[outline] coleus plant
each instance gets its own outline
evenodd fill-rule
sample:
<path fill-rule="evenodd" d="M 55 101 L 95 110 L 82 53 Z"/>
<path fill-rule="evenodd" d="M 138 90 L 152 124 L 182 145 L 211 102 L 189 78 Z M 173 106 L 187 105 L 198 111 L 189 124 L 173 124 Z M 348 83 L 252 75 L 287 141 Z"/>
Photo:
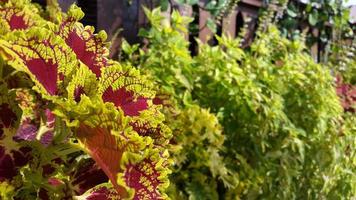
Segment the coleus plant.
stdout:
<path fill-rule="evenodd" d="M 355 51 L 355 44 L 353 41 L 350 46 L 343 46 L 343 48 L 336 49 L 332 55 L 334 59 L 330 60 L 328 64 L 332 70 L 336 75 L 336 87 L 337 93 L 340 98 L 341 102 L 345 112 L 355 113 L 356 105 L 356 61 L 354 57 Z"/>
<path fill-rule="evenodd" d="M 342 77 L 343 76 L 337 76 L 336 81 L 336 89 L 337 93 L 340 98 L 341 104 L 343 107 L 345 112 L 348 112 L 355 113 L 356 105 L 356 86 L 349 83 L 347 83 L 343 82 Z"/>
<path fill-rule="evenodd" d="M 6 0 L 0 2 L 0 56 L 0 129 L 0 195 L 2 199 L 156 199 L 164 199 L 168 198 L 164 191 L 168 184 L 167 174 L 171 173 L 168 168 L 171 162 L 166 149 L 171 133 L 168 127 L 163 123 L 164 117 L 159 110 L 161 106 L 153 104 L 154 93 L 152 89 L 152 83 L 136 69 L 109 59 L 105 32 L 94 33 L 94 29 L 78 22 L 83 16 L 83 12 L 73 4 L 67 13 L 62 13 L 57 9 L 48 9 L 46 14 L 28 0 Z"/>

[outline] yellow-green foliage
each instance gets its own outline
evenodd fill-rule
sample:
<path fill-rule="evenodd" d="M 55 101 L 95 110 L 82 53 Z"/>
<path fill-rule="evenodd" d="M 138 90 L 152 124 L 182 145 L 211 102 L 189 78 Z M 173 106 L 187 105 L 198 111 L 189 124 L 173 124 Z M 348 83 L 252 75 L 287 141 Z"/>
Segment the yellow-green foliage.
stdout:
<path fill-rule="evenodd" d="M 158 93 L 156 98 L 162 100 L 163 111 L 166 116 L 166 120 L 173 133 L 170 150 L 174 160 L 173 172 L 171 176 L 171 183 L 168 194 L 174 199 L 185 199 L 189 196 L 199 199 L 216 199 L 218 195 L 216 188 L 221 183 L 227 187 L 233 187 L 236 183 L 236 175 L 232 175 L 232 172 L 225 167 L 224 160 L 221 155 L 225 138 L 222 134 L 221 127 L 216 116 L 208 110 L 201 107 L 190 98 L 194 83 L 194 79 L 192 65 L 194 61 L 191 57 L 188 48 L 188 42 L 182 37 L 182 33 L 187 33 L 186 25 L 190 20 L 189 18 L 181 17 L 178 12 L 174 11 L 171 18 L 171 24 L 160 15 L 159 9 L 156 9 L 151 12 L 146 9 L 146 13 L 152 24 L 152 29 L 145 31 L 143 30 L 139 33 L 149 38 L 150 44 L 148 52 L 140 51 L 140 56 L 138 61 L 134 56 L 129 56 L 139 48 L 135 45 L 130 46 L 125 41 L 123 45 L 123 52 L 127 55 L 128 59 L 122 61 L 137 65 L 143 71 L 149 75 L 152 80 L 156 82 Z"/>
<path fill-rule="evenodd" d="M 265 32 L 258 32 L 256 39 L 248 50 L 240 49 L 240 38 L 217 37 L 219 44 L 215 46 L 200 44 L 198 56 L 191 57 L 188 50 L 188 44 L 181 33 L 190 21 L 174 11 L 171 18 L 171 24 L 163 20 L 157 8 L 147 14 L 152 26 L 149 30 L 140 32 L 149 42 L 147 52 L 139 51 L 140 57 L 130 56 L 126 62 L 135 63 L 160 84 L 159 90 L 171 97 L 170 109 L 175 108 L 175 112 L 168 112 L 168 121 L 174 132 L 172 153 L 175 161 L 175 170 L 171 177 L 172 186 L 168 194 L 177 199 L 333 199 L 349 199 L 355 195 L 355 126 L 352 122 L 355 116 L 342 119 L 343 113 L 335 88 L 334 78 L 327 67 L 317 64 L 306 52 L 303 44 L 297 41 L 292 42 L 282 37 L 275 26 L 269 26 Z M 204 142 L 204 138 L 209 138 L 213 132 L 216 138 L 224 138 L 223 145 L 210 140 Z M 218 171 L 213 167 L 218 165 L 224 169 Z M 211 110 L 208 114 L 205 109 Z"/>

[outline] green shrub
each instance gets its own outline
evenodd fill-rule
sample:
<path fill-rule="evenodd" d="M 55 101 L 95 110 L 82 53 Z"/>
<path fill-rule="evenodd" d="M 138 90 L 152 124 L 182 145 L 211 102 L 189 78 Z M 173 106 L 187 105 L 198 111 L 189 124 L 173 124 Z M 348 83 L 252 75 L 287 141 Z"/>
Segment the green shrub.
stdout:
<path fill-rule="evenodd" d="M 243 52 L 237 46 L 238 42 L 224 38 L 219 38 L 219 46 L 213 47 L 202 45 L 199 54 L 196 59 L 197 63 L 195 67 L 199 75 L 193 95 L 204 107 L 209 107 L 221 117 L 220 121 L 223 126 L 226 137 L 226 158 L 231 164 L 228 168 L 238 172 L 240 182 L 233 194 L 246 198 L 311 199 L 327 198 L 336 199 L 352 196 L 351 191 L 352 182 L 348 182 L 343 179 L 344 171 L 334 172 L 343 165 L 341 161 L 345 149 L 338 144 L 345 139 L 338 135 L 341 128 L 340 121 L 342 112 L 339 101 L 334 88 L 334 80 L 327 68 L 313 62 L 312 58 L 304 52 L 302 44 L 285 40 L 273 26 L 265 33 L 258 33 L 258 39 L 254 41 L 249 52 Z M 342 187 L 349 189 L 334 191 L 335 187 Z"/>
<path fill-rule="evenodd" d="M 175 163 L 171 177 L 175 181 L 171 182 L 169 190 L 173 199 L 178 198 L 186 199 L 186 195 L 190 194 L 198 199 L 216 199 L 218 195 L 217 191 L 212 189 L 217 187 L 220 182 L 228 186 L 232 186 L 236 184 L 235 176 L 231 175 L 231 172 L 225 168 L 223 158 L 220 153 L 223 148 L 224 137 L 221 133 L 221 128 L 215 115 L 209 112 L 209 110 L 202 108 L 191 99 L 191 92 L 194 86 L 194 78 L 192 65 L 194 61 L 191 57 L 188 48 L 188 44 L 181 33 L 186 31 L 186 25 L 190 20 L 181 16 L 174 11 L 171 18 L 172 22 L 171 27 L 164 19 L 157 9 L 151 12 L 145 11 L 153 26 L 148 32 L 142 30 L 140 34 L 148 38 L 150 44 L 149 48 L 146 52 L 140 51 L 139 59 L 130 59 L 127 61 L 141 66 L 140 70 L 149 74 L 152 80 L 156 82 L 158 92 L 157 99 L 163 104 L 167 122 L 175 135 L 171 141 L 171 153 Z M 137 46 L 130 46 L 124 42 L 123 50 L 128 56 Z"/>
<path fill-rule="evenodd" d="M 182 35 L 189 20 L 174 12 L 170 23 L 164 21 L 157 9 L 147 13 L 152 25 L 151 30 L 140 32 L 148 41 L 147 51 L 140 50 L 139 60 L 132 57 L 127 62 L 135 63 L 161 85 L 160 89 L 178 104 L 177 109 L 184 114 L 168 116 L 168 123 L 173 129 L 173 141 L 177 142 L 185 155 L 194 154 L 184 157 L 184 165 L 180 154 L 173 154 L 176 169 L 170 178 L 173 186 L 170 195 L 175 199 L 337 199 L 348 199 L 355 195 L 354 148 L 355 135 L 354 116 L 343 120 L 342 116 L 343 112 L 334 85 L 334 79 L 327 68 L 314 62 L 312 58 L 306 53 L 303 44 L 297 41 L 293 42 L 281 37 L 277 29 L 270 25 L 266 32 L 259 32 L 249 50 L 243 50 L 239 47 L 240 39 L 230 39 L 226 37 L 217 37 L 219 43 L 216 47 L 200 44 L 198 56 L 192 57 L 188 54 L 188 45 Z M 213 142 L 193 142 L 202 140 L 194 133 L 207 123 L 195 116 L 203 116 L 186 111 L 193 105 L 208 109 L 214 113 L 223 129 L 224 144 L 215 146 Z M 212 161 L 218 161 L 223 170 L 217 174 L 213 168 L 205 168 Z M 206 158 L 213 147 L 219 158 Z M 201 132 L 203 139 L 208 132 Z"/>

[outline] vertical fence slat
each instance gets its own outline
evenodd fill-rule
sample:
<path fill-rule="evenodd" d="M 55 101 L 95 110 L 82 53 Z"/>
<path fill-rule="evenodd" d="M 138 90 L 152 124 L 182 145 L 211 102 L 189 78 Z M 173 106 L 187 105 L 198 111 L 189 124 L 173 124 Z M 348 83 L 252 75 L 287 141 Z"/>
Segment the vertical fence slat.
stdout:
<path fill-rule="evenodd" d="M 138 26 L 137 28 L 139 29 L 143 27 L 146 27 L 148 23 L 148 20 L 144 12 L 143 7 L 145 7 L 151 10 L 154 8 L 154 5 L 152 1 L 148 0 L 138 0 Z"/>
<path fill-rule="evenodd" d="M 177 5 L 179 13 L 183 16 L 190 17 L 192 17 L 193 11 L 192 7 L 188 5 Z M 190 27 L 187 27 L 187 31 L 188 29 L 187 33 L 184 34 L 185 39 L 188 40 L 189 40 L 189 30 L 188 28 Z"/>
<path fill-rule="evenodd" d="M 162 15 L 165 17 L 165 20 L 169 20 L 170 22 L 172 9 L 174 9 L 174 5 L 169 4 L 168 8 L 166 9 L 168 10 L 162 11 Z"/>
<path fill-rule="evenodd" d="M 137 35 L 138 34 L 139 20 L 140 5 L 140 0 L 132 0 L 129 5 L 127 2 L 129 1 L 125 0 L 121 0 L 124 1 L 123 12 L 122 18 L 123 24 L 122 28 L 123 28 L 122 36 L 130 43 L 135 43 L 139 42 Z"/>
<path fill-rule="evenodd" d="M 104 1 L 98 0 L 98 9 L 97 13 L 98 23 L 98 29 L 103 30 L 107 32 L 109 38 L 111 38 L 115 33 L 117 31 L 122 27 L 122 11 L 124 0 L 115 0 L 117 1 L 108 0 Z"/>
<path fill-rule="evenodd" d="M 247 23 L 248 31 L 244 37 L 244 42 L 242 46 L 242 47 L 246 47 L 250 45 L 253 41 L 254 40 L 255 32 L 257 28 L 257 26 L 258 18 L 254 16 L 248 16 L 246 19 L 245 23 Z"/>
<path fill-rule="evenodd" d="M 188 5 L 179 5 L 178 8 L 179 13 L 183 16 L 190 17 L 192 17 L 192 11 L 193 13 L 192 8 L 192 7 Z"/>
<path fill-rule="evenodd" d="M 123 26 L 123 14 L 124 0 L 109 0 L 101 1 L 103 0 L 98 0 L 98 4 L 97 17 L 98 22 L 97 26 L 99 30 L 104 30 L 107 32 L 108 36 L 108 40 L 112 42 L 109 56 L 113 58 L 117 56 L 119 47 L 121 44 L 121 38 L 119 37 L 117 38 L 113 38 L 117 31 L 121 31 L 120 30 Z"/>
<path fill-rule="evenodd" d="M 318 55 L 319 51 L 318 44 L 319 46 L 318 42 L 315 42 L 311 47 L 311 54 L 314 60 L 317 61 L 318 61 Z M 313 36 L 318 38 L 319 34 L 319 30 L 317 28 L 313 28 L 312 31 Z"/>
<path fill-rule="evenodd" d="M 204 10 L 200 8 L 199 9 L 199 39 L 204 43 L 208 41 L 212 38 L 213 34 L 208 27 L 207 24 L 208 19 L 212 17 L 211 16 L 209 12 Z M 203 4 L 204 4 L 204 1 L 199 2 Z"/>
<path fill-rule="evenodd" d="M 257 25 L 258 19 L 258 8 L 254 6 L 251 4 L 240 4 L 237 9 L 241 13 L 243 20 L 244 18 L 242 27 L 247 27 L 247 31 L 248 30 L 244 36 L 244 42 L 242 43 L 242 47 L 246 47 L 250 45 L 253 40 L 255 33 Z"/>
<path fill-rule="evenodd" d="M 110 40 L 118 29 L 122 29 L 120 36 L 126 39 L 130 43 L 135 43 L 142 42 L 140 38 L 137 36 L 140 28 L 148 28 L 148 20 L 145 15 L 144 11 L 142 7 L 146 7 L 151 10 L 158 5 L 156 0 L 132 0 L 129 2 L 126 0 L 58 0 L 64 11 L 70 4 L 76 1 L 84 7 L 93 7 L 93 5 L 89 5 L 91 1 L 97 1 L 97 10 L 95 14 L 97 21 L 97 29 L 107 31 Z M 259 7 L 262 7 L 262 0 L 242 0 L 239 4 L 239 6 L 226 17 L 222 19 L 221 24 L 218 28 L 218 34 L 222 33 L 234 37 L 238 35 L 237 31 L 242 26 L 239 22 L 237 15 L 241 12 L 245 17 L 249 17 L 253 19 L 253 23 L 248 22 L 249 30 L 246 38 L 248 41 L 252 39 L 254 34 L 256 23 L 255 19 L 258 14 Z M 190 33 L 185 34 L 185 38 L 191 42 L 194 41 L 193 37 L 198 37 L 203 42 L 208 42 L 213 40 L 213 34 L 207 25 L 208 19 L 212 19 L 210 13 L 203 8 L 208 0 L 199 0 L 200 8 L 184 5 L 178 5 L 175 0 L 171 0 L 172 3 L 167 11 L 163 12 L 163 15 L 169 20 L 172 9 L 177 9 L 184 16 L 193 17 L 193 12 L 197 12 L 198 16 L 195 16 L 195 21 L 199 26 L 199 32 L 195 33 L 197 35 L 189 35 Z M 89 12 L 88 17 L 92 16 Z M 190 48 L 191 50 L 195 48 Z"/>
<path fill-rule="evenodd" d="M 146 22 L 146 17 L 144 13 L 143 6 L 147 7 L 147 3 L 146 5 L 144 0 L 137 0 L 138 2 L 137 8 L 138 10 L 138 19 L 137 23 L 138 27 L 139 27 L 143 26 Z"/>
<path fill-rule="evenodd" d="M 75 0 L 58 0 L 58 3 L 63 11 L 66 12 L 71 5 L 75 3 L 77 3 L 77 1 Z"/>
<path fill-rule="evenodd" d="M 237 25 L 236 27 L 237 15 L 238 11 L 236 10 L 235 10 L 231 12 L 227 17 L 223 18 L 222 30 L 223 34 L 227 35 L 231 37 L 235 37 L 236 35 L 236 31 Z"/>

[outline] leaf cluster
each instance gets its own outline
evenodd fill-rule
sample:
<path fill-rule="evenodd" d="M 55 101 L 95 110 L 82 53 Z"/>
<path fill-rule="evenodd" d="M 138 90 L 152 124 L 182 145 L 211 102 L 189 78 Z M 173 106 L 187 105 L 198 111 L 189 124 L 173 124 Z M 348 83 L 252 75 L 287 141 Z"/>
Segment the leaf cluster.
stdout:
<path fill-rule="evenodd" d="M 327 66 L 315 63 L 306 51 L 303 42 L 291 41 L 281 36 L 277 28 L 268 24 L 266 31 L 260 30 L 249 50 L 244 50 L 240 48 L 241 38 L 233 39 L 224 36 L 216 37 L 219 43 L 215 47 L 200 43 L 198 56 L 189 56 L 188 45 L 181 34 L 181 27 L 187 27 L 189 21 L 174 12 L 170 23 L 161 19 L 159 9 L 148 13 L 150 20 L 155 19 L 150 29 L 143 34 L 149 43 L 145 51 L 140 49 L 138 59 L 129 59 L 125 61 L 133 63 L 148 74 L 159 84 L 158 88 L 172 101 L 178 104 L 169 103 L 167 109 L 175 108 L 172 116 L 167 115 L 169 124 L 173 129 L 173 147 L 180 146 L 183 153 L 173 154 L 176 168 L 171 177 L 172 186 L 169 194 L 176 199 L 322 199 L 348 199 L 355 195 L 354 145 L 355 135 L 352 113 L 345 119 L 336 91 L 334 80 Z M 222 129 L 223 144 L 216 148 L 216 144 L 202 141 L 201 138 L 209 138 L 206 131 L 200 133 L 200 137 L 194 133 L 215 120 L 208 123 L 199 119 L 203 114 L 192 114 L 192 108 L 197 107 L 203 109 L 208 109 L 217 120 Z M 216 178 L 213 166 L 217 164 L 217 160 L 224 169 Z M 220 157 L 215 157 L 213 152 L 217 152 Z M 210 164 L 210 169 L 205 168 Z"/>
<path fill-rule="evenodd" d="M 0 199 L 92 199 L 98 197 L 102 199 L 168 199 L 165 190 L 169 183 L 167 177 L 170 172 L 168 168 L 171 164 L 168 153 L 166 149 L 171 135 L 170 129 L 164 124 L 164 116 L 159 110 L 161 106 L 153 104 L 154 91 L 152 83 L 136 69 L 129 65 L 120 63 L 109 59 L 105 32 L 94 33 L 94 27 L 84 26 L 79 21 L 85 14 L 75 5 L 71 6 L 67 13 L 62 13 L 54 0 L 44 12 L 28 0 L 9 0 L 0 2 L 0 32 L 4 34 L 0 36 L 0 172 Z"/>

